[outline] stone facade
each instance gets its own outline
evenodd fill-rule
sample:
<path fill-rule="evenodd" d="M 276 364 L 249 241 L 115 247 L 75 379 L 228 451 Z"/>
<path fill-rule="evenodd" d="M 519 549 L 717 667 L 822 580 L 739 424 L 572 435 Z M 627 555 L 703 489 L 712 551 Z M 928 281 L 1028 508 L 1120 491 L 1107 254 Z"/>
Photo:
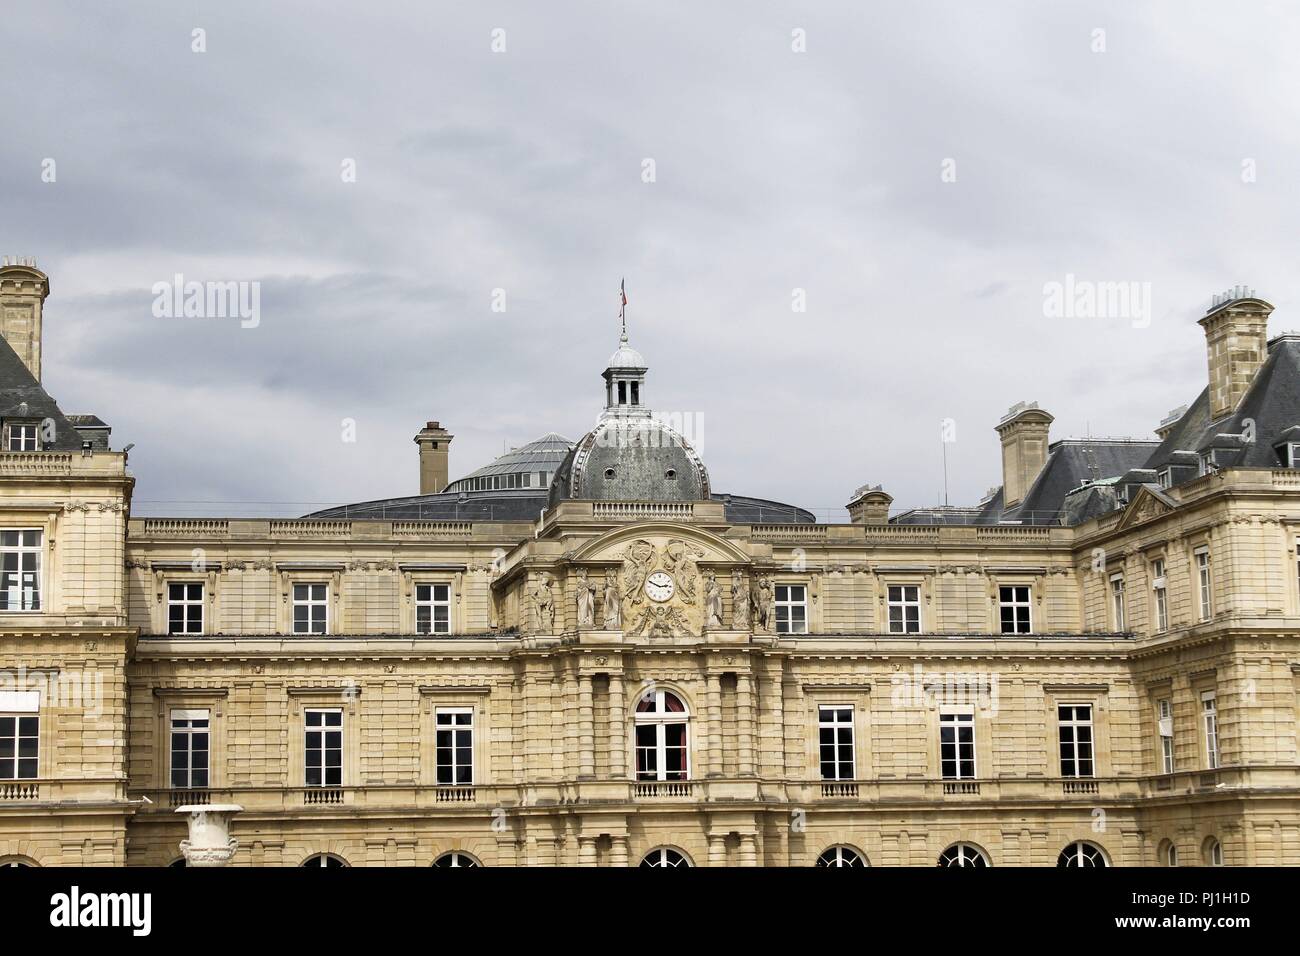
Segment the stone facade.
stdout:
<path fill-rule="evenodd" d="M 740 519 L 759 499 L 622 500 L 581 491 L 677 481 L 683 445 L 622 456 L 603 447 L 600 469 L 589 469 L 579 441 L 561 465 L 564 440 L 550 435 L 538 468 L 556 478 L 517 508 L 526 520 L 477 520 L 322 516 L 290 519 L 134 518 L 125 454 L 101 449 L 0 451 L 0 549 L 32 576 L 7 578 L 0 615 L 0 864 L 173 865 L 187 834 L 182 806 L 236 805 L 234 865 L 635 865 L 645 860 L 700 865 L 810 865 L 831 858 L 875 865 L 933 865 L 942 860 L 1044 866 L 1066 859 L 1114 865 L 1300 864 L 1300 468 L 1229 466 L 1165 488 L 1136 478 L 1121 505 L 1081 521 L 930 523 L 888 518 L 890 496 L 877 486 L 856 493 L 847 525 Z M 1037 472 L 1057 467 L 1045 413 L 1027 405 L 1000 427 L 1016 498 L 1043 499 Z M 643 418 L 644 362 L 624 340 L 607 370 L 607 416 L 615 422 Z M 436 425 L 441 446 L 434 486 L 444 485 L 447 432 Z M 466 495 L 431 493 L 400 511 Z M 25 395 L 49 398 L 24 377 Z M 420 445 L 423 476 L 432 444 Z"/>
<path fill-rule="evenodd" d="M 976 844 L 994 864 L 1052 865 L 1066 845 L 1086 840 L 1116 865 L 1154 865 L 1170 840 L 1184 865 L 1201 861 L 1207 840 L 1218 840 L 1225 863 L 1300 863 L 1296 728 L 1300 654 L 1296 553 L 1300 480 L 1293 471 L 1226 471 L 1173 490 L 1174 508 L 1140 497 L 1122 512 L 1073 528 L 846 525 L 729 526 L 719 504 L 562 503 L 535 526 L 483 523 L 123 518 L 130 487 L 118 454 L 47 462 L 37 454 L 21 464 L 63 471 L 58 480 L 17 481 L 18 460 L 6 461 L 5 523 L 38 521 L 49 531 L 50 611 L 6 626 L 3 665 L 103 682 L 101 707 L 42 706 L 42 776 L 31 785 L 0 784 L 0 854 L 46 863 L 171 864 L 186 831 L 171 809 L 191 802 L 239 803 L 237 864 L 297 864 L 324 852 L 356 865 L 425 865 L 454 850 L 485 864 L 635 864 L 654 848 L 673 847 L 695 864 L 806 865 L 833 846 L 851 846 L 873 865 L 930 865 L 955 842 Z M 721 627 L 701 626 L 705 572 L 720 580 L 804 586 L 808 634 L 742 626 L 726 586 Z M 688 768 L 685 780 L 638 780 L 634 708 L 649 689 L 667 689 L 686 705 Z M 210 713 L 210 779 L 201 793 L 169 787 L 169 722 L 174 711 Z M 305 786 L 303 712 L 316 707 L 342 710 L 341 782 L 335 787 Z M 472 712 L 472 783 L 438 785 L 434 714 L 452 707 Z M 965 699 L 973 702 L 975 777 L 945 781 L 941 769 L 939 714 Z M 1058 749 L 1059 704 L 1089 704 L 1096 752 L 1092 777 L 1063 776 Z M 819 704 L 852 708 L 852 778 L 823 780 L 818 753 Z M 600 583 L 613 571 L 624 628 L 577 627 L 578 570 Z M 168 584 L 202 583 L 204 634 L 167 635 Z M 292 635 L 293 583 L 327 584 L 328 634 Z M 449 585 L 448 634 L 417 634 L 413 594 L 421 582 Z M 999 587 L 1028 585 L 1033 634 L 998 634 Z M 888 634 L 888 587 L 918 586 L 921 634 Z M 1156 632 L 1150 568 L 1165 561 L 1168 627 Z M 673 596 L 658 604 L 630 584 L 668 567 Z M 1163 773 L 1158 701 L 1171 703 L 1174 772 Z M 1206 692 L 1216 695 L 1218 767 L 1210 767 L 1202 710 Z M 1197 550 L 1210 552 L 1211 616 L 1200 621 Z M 1126 621 L 1117 629 L 1109 596 L 1114 575 L 1124 575 Z M 548 578 L 555 622 L 538 613 L 542 574 Z M 645 610 L 670 614 L 662 628 Z"/>

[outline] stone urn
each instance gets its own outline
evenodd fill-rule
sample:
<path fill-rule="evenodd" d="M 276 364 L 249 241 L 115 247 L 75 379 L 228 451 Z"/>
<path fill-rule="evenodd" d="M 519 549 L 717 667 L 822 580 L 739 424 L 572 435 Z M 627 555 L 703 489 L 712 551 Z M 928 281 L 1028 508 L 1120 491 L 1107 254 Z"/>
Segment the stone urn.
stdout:
<path fill-rule="evenodd" d="M 228 865 L 238 846 L 238 841 L 230 835 L 231 822 L 235 814 L 242 811 L 242 806 L 233 804 L 197 804 L 177 807 L 175 813 L 188 815 L 189 836 L 179 844 L 188 867 L 218 867 Z"/>

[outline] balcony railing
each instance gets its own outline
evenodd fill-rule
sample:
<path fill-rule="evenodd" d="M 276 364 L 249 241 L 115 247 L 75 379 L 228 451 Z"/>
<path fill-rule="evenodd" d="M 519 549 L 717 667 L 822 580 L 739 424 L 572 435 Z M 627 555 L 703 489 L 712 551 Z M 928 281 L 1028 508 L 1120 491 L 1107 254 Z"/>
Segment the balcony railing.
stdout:
<path fill-rule="evenodd" d="M 448 786 L 439 786 L 436 790 L 436 803 L 470 803 L 475 802 L 475 789 L 471 786 L 452 787 Z"/>
<path fill-rule="evenodd" d="M 943 793 L 946 795 L 979 795 L 981 791 L 979 782 L 971 781 L 945 781 L 943 785 Z"/>
<path fill-rule="evenodd" d="M 633 784 L 633 797 L 640 799 L 671 798 L 689 798 L 693 791 L 692 781 L 638 781 Z"/>
<path fill-rule="evenodd" d="M 1098 794 L 1100 791 L 1100 786 L 1098 781 L 1085 779 L 1076 779 L 1062 781 L 1062 788 L 1063 794 L 1069 795 L 1074 794 Z"/>
<path fill-rule="evenodd" d="M 38 783 L 32 782 L 21 782 L 16 781 L 0 783 L 0 801 L 34 801 L 40 799 L 40 787 Z"/>
<path fill-rule="evenodd" d="M 843 799 L 848 798 L 857 799 L 859 795 L 859 785 L 855 782 L 824 782 L 821 786 L 821 796 L 825 799 Z"/>
<path fill-rule="evenodd" d="M 337 787 L 307 787 L 302 790 L 304 805 L 343 805 L 345 789 Z"/>
<path fill-rule="evenodd" d="M 173 808 L 182 806 L 212 803 L 210 793 L 207 789 L 175 789 L 168 792 L 168 805 Z"/>

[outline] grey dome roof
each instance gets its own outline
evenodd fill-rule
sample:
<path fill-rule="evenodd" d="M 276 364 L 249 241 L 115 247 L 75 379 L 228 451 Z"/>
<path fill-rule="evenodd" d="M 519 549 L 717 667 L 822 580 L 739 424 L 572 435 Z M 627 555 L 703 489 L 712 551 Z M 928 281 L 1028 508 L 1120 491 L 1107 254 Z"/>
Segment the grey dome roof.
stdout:
<path fill-rule="evenodd" d="M 608 368 L 615 369 L 643 369 L 647 367 L 644 359 L 640 352 L 630 346 L 625 336 L 621 341 L 619 347 L 612 355 L 608 364 Z"/>
<path fill-rule="evenodd" d="M 522 446 L 513 449 L 462 478 L 450 483 L 444 491 L 453 492 L 499 489 L 521 487 L 548 488 L 554 474 L 575 443 L 553 431 Z M 525 476 L 529 478 L 511 480 L 509 476 Z"/>
<path fill-rule="evenodd" d="M 557 471 L 550 493 L 551 504 L 567 499 L 598 500 L 687 501 L 710 499 L 710 490 L 707 469 L 694 449 L 679 433 L 653 418 L 631 418 L 611 416 L 582 438 Z"/>

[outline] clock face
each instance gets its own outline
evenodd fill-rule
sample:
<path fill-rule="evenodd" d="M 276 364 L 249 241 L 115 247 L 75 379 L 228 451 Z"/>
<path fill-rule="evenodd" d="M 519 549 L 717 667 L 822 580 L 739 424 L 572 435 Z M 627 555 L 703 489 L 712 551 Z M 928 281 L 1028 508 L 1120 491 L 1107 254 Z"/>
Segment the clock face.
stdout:
<path fill-rule="evenodd" d="M 675 588 L 673 578 L 661 570 L 650 575 L 647 579 L 644 590 L 649 598 L 657 602 L 665 602 L 671 598 Z"/>

